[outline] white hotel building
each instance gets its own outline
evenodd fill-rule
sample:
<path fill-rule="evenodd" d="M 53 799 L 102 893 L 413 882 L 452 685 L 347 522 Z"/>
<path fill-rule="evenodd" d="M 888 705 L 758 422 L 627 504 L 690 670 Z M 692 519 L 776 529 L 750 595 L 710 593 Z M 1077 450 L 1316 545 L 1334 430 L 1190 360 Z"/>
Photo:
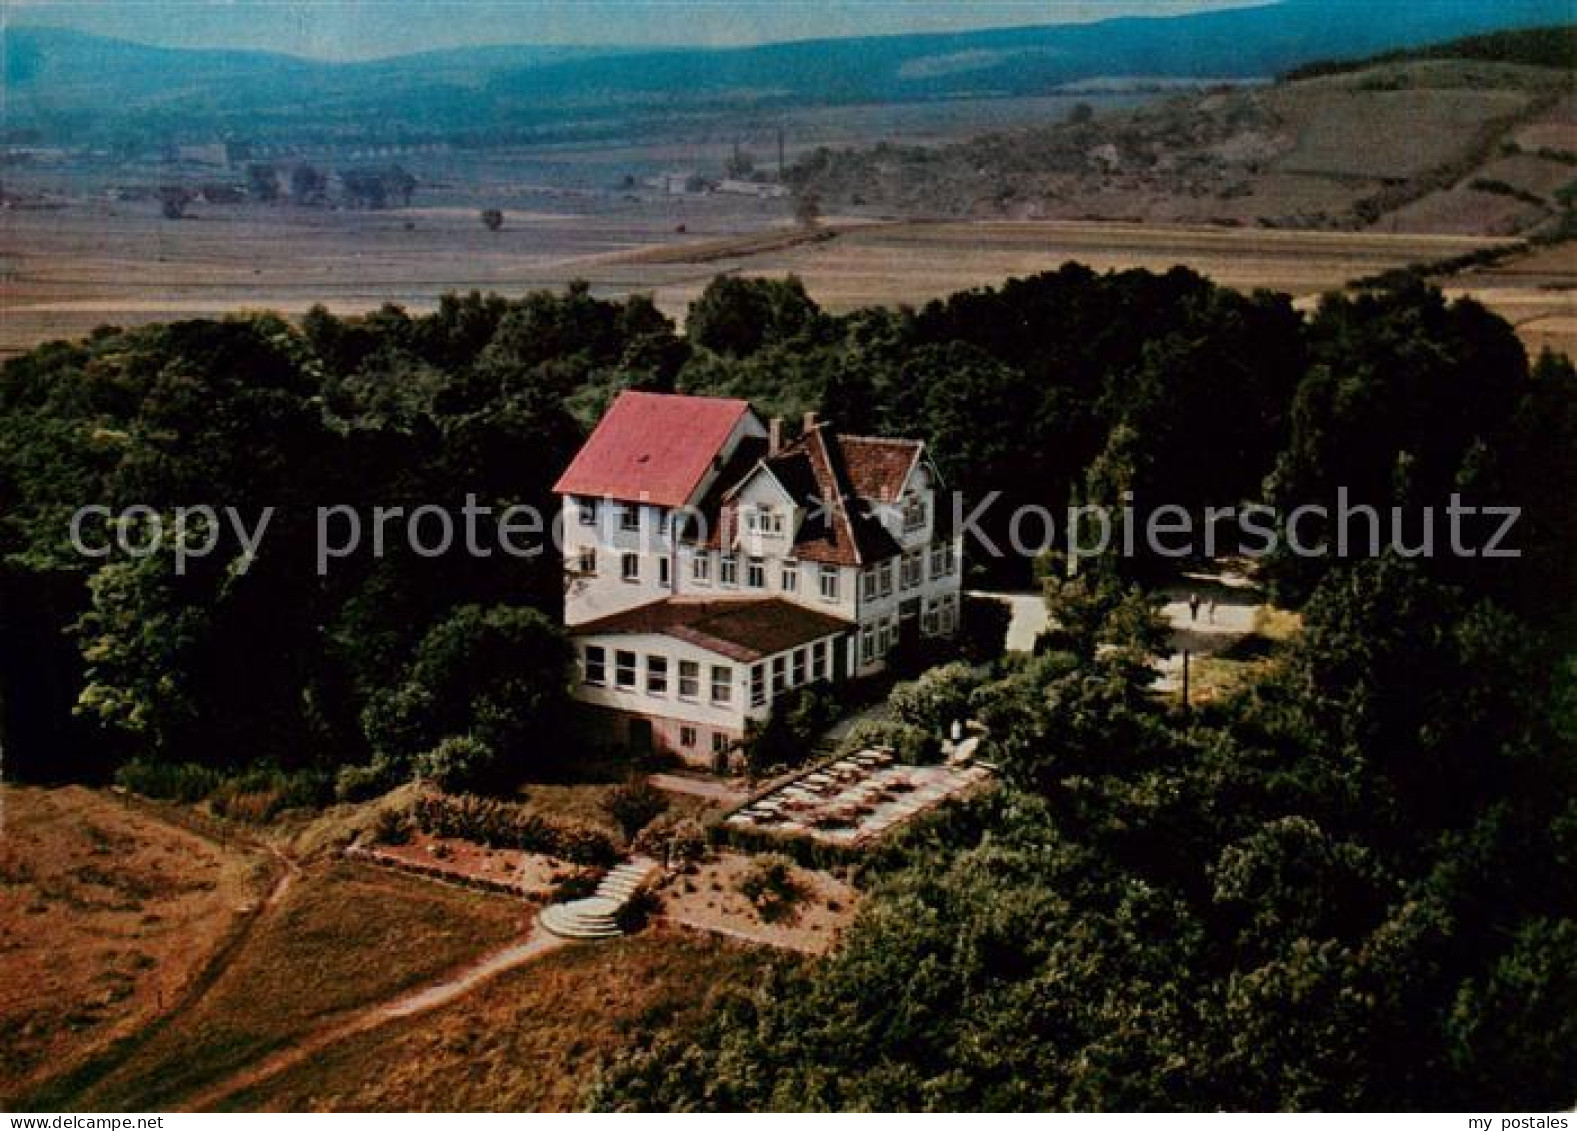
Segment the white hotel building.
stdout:
<path fill-rule="evenodd" d="M 663 748 L 698 764 L 709 764 L 743 734 L 746 720 L 765 718 L 777 696 L 803 684 L 869 675 L 882 669 L 888 652 L 908 635 L 951 636 L 960 617 L 961 548 L 936 470 L 920 441 L 843 436 L 807 417 L 801 435 L 785 444 L 780 422 L 764 423 L 744 400 L 630 392 L 621 393 L 554 488 L 562 496 L 566 581 L 565 619 L 580 658 L 576 697 L 601 711 L 615 736 L 637 748 Z"/>

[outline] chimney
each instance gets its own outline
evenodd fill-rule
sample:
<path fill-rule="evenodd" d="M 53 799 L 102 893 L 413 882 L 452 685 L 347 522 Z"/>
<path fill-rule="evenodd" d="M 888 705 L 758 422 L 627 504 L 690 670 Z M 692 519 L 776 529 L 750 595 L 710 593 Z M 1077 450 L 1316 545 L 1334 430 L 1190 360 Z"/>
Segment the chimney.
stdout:
<path fill-rule="evenodd" d="M 808 411 L 804 413 L 802 420 L 802 434 L 807 436 L 818 427 L 817 413 L 814 411 Z"/>
<path fill-rule="evenodd" d="M 769 421 L 769 435 L 768 442 L 769 446 L 768 455 L 776 455 L 781 450 L 782 444 L 783 418 L 774 416 Z"/>

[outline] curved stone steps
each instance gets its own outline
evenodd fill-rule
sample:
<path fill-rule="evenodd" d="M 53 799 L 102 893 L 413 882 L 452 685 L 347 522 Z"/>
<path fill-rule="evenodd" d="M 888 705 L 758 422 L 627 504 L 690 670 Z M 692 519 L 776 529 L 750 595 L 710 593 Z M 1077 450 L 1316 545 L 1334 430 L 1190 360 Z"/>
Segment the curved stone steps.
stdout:
<path fill-rule="evenodd" d="M 637 858 L 614 867 L 602 879 L 594 895 L 586 898 L 546 906 L 539 915 L 539 921 L 546 930 L 561 937 L 582 940 L 597 940 L 617 937 L 624 934 L 617 921 L 619 912 L 652 878 L 661 868 L 654 860 Z"/>

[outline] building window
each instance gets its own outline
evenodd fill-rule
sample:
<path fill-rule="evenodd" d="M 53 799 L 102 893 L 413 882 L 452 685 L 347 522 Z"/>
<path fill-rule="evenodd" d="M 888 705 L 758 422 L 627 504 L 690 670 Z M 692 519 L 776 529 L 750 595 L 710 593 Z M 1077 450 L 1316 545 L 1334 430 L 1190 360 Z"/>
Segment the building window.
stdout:
<path fill-rule="evenodd" d="M 587 684 L 601 686 L 606 682 L 606 658 L 604 648 L 597 646 L 587 646 L 584 651 L 584 679 Z"/>
<path fill-rule="evenodd" d="M 680 746 L 687 749 L 693 749 L 697 743 L 697 730 L 694 726 L 683 725 L 680 729 Z"/>
<path fill-rule="evenodd" d="M 620 529 L 627 531 L 637 531 L 640 527 L 640 511 L 638 506 L 627 504 L 620 508 Z"/>
<path fill-rule="evenodd" d="M 812 646 L 811 655 L 811 678 L 816 681 L 825 680 L 828 674 L 827 659 L 828 641 L 818 641 Z"/>
<path fill-rule="evenodd" d="M 942 634 L 949 634 L 953 632 L 957 624 L 957 612 L 956 595 L 948 594 L 941 599 L 939 617 L 939 629 Z"/>
<path fill-rule="evenodd" d="M 737 570 L 738 564 L 737 557 L 730 554 L 720 556 L 720 582 L 726 586 L 737 586 L 738 582 Z"/>
<path fill-rule="evenodd" d="M 878 581 L 876 573 L 874 569 L 862 573 L 863 598 L 868 601 L 876 599 Z"/>
<path fill-rule="evenodd" d="M 945 544 L 939 544 L 932 549 L 930 567 L 932 578 L 949 576 L 953 570 L 953 561 L 952 546 Z"/>
<path fill-rule="evenodd" d="M 666 657 L 653 655 L 647 655 L 647 693 L 654 695 L 666 695 L 668 680 L 668 662 Z"/>
<path fill-rule="evenodd" d="M 592 547 L 581 549 L 579 554 L 578 571 L 581 575 L 591 577 L 595 576 L 597 572 L 597 556 L 596 549 Z"/>
<path fill-rule="evenodd" d="M 782 694 L 786 688 L 787 671 L 786 658 L 782 655 L 778 655 L 771 660 L 771 666 L 772 680 L 771 685 L 773 697 L 777 697 Z"/>
<path fill-rule="evenodd" d="M 781 588 L 783 592 L 792 593 L 797 591 L 798 573 L 798 566 L 796 561 L 784 561 L 781 567 Z"/>
<path fill-rule="evenodd" d="M 804 684 L 807 678 L 807 650 L 802 648 L 795 651 L 792 658 L 792 684 L 796 686 Z"/>
<path fill-rule="evenodd" d="M 696 699 L 699 694 L 700 665 L 696 662 L 680 660 L 679 665 L 679 676 L 678 695 L 684 699 Z"/>
<path fill-rule="evenodd" d="M 621 575 L 623 580 L 627 582 L 639 582 L 639 555 L 634 553 L 623 553 L 621 561 Z"/>
<path fill-rule="evenodd" d="M 664 587 L 668 587 L 670 583 L 670 559 L 666 556 L 662 556 L 658 558 L 658 581 L 660 586 Z"/>
<path fill-rule="evenodd" d="M 751 691 L 751 706 L 763 706 L 767 701 L 764 664 L 757 664 L 752 666 L 750 673 Z"/>
<path fill-rule="evenodd" d="M 876 635 L 874 626 L 867 625 L 862 627 L 860 635 L 860 645 L 861 663 L 868 664 L 875 660 Z"/>
<path fill-rule="evenodd" d="M 836 566 L 824 565 L 819 568 L 819 590 L 821 598 L 828 601 L 837 601 L 839 585 L 838 570 Z"/>
<path fill-rule="evenodd" d="M 761 589 L 765 587 L 765 578 L 764 561 L 760 558 L 753 557 L 749 559 L 747 570 L 747 583 L 750 588 Z"/>
<path fill-rule="evenodd" d="M 880 595 L 884 597 L 892 595 L 893 589 L 893 561 L 890 559 L 881 563 L 878 568 Z"/>
<path fill-rule="evenodd" d="M 745 518 L 747 531 L 775 537 L 783 534 L 784 524 L 782 513 L 770 506 L 760 506 L 746 512 Z"/>
<path fill-rule="evenodd" d="M 940 602 L 927 599 L 925 603 L 922 618 L 922 630 L 925 635 L 935 635 L 938 629 Z"/>
<path fill-rule="evenodd" d="M 900 580 L 901 588 L 908 590 L 919 586 L 922 579 L 922 559 L 919 551 L 905 553 L 901 561 L 901 573 Z"/>
<path fill-rule="evenodd" d="M 595 500 L 577 499 L 576 506 L 579 524 L 583 526 L 595 526 L 597 521 L 597 505 Z"/>
<path fill-rule="evenodd" d="M 896 619 L 890 619 L 883 622 L 879 628 L 877 644 L 879 654 L 884 657 L 891 651 L 896 633 Z"/>
<path fill-rule="evenodd" d="M 911 495 L 905 499 L 903 506 L 903 529 L 906 534 L 925 527 L 927 519 L 927 507 L 924 499 L 920 497 Z"/>
<path fill-rule="evenodd" d="M 711 669 L 710 688 L 711 702 L 718 704 L 725 704 L 730 702 L 732 697 L 732 668 L 722 665 L 713 665 Z"/>
<path fill-rule="evenodd" d="M 713 754 L 723 754 L 727 752 L 729 747 L 729 740 L 726 734 L 717 731 L 713 731 L 711 739 L 711 746 Z"/>
<path fill-rule="evenodd" d="M 692 572 L 693 580 L 700 584 L 709 584 L 711 579 L 711 555 L 709 551 L 700 550 L 695 552 L 692 562 Z"/>
<path fill-rule="evenodd" d="M 631 690 L 635 688 L 637 680 L 637 660 L 636 653 L 620 650 L 615 653 L 616 666 L 615 670 L 616 686 L 621 689 Z"/>

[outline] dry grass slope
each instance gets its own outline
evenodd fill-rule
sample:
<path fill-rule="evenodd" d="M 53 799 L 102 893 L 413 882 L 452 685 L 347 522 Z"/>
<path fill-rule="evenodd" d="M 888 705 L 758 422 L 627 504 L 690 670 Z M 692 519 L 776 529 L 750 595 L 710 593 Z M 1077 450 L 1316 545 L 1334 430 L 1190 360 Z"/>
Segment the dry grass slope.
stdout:
<path fill-rule="evenodd" d="M 522 933 L 526 910 L 520 902 L 462 891 L 374 869 L 334 861 L 307 869 L 278 908 L 262 921 L 208 993 L 191 1010 L 171 1019 L 102 1078 L 90 1081 L 61 1080 L 24 1099 L 32 1107 L 155 1110 L 177 1107 L 183 1100 L 335 1018 L 429 980 Z"/>
<path fill-rule="evenodd" d="M 436 1013 L 398 1022 L 341 1043 L 304 1065 L 232 1097 L 223 1106 L 235 1110 L 292 1111 L 427 1110 L 496 1111 L 577 1109 L 598 1065 L 654 1027 L 680 1025 L 702 1012 L 714 987 L 753 984 L 769 962 L 784 961 L 765 952 L 692 935 L 655 931 L 617 942 L 565 949 L 487 984 L 463 1000 Z"/>
<path fill-rule="evenodd" d="M 260 898 L 267 871 L 261 858 L 214 844 L 108 795 L 77 787 L 54 790 L 0 787 L 0 965 L 0 1097 L 13 1098 L 45 1074 L 70 1071 L 91 1055 L 146 1025 L 163 1009 L 170 1008 L 245 917 L 241 909 Z"/>

